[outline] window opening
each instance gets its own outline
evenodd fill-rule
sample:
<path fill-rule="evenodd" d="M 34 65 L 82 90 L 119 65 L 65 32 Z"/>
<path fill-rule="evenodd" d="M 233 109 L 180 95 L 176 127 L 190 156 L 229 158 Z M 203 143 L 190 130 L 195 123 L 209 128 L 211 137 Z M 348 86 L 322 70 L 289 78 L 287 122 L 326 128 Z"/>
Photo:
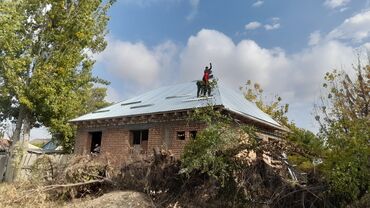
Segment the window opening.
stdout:
<path fill-rule="evenodd" d="M 142 140 L 143 141 L 147 141 L 148 140 L 148 136 L 149 132 L 148 130 L 143 130 L 141 131 L 142 137 L 141 136 Z"/>
<path fill-rule="evenodd" d="M 141 143 L 141 134 L 140 133 L 142 132 L 138 131 L 133 131 L 133 145 L 140 145 Z"/>
<path fill-rule="evenodd" d="M 197 131 L 190 131 L 190 137 L 191 139 L 195 139 L 197 134 Z"/>
<path fill-rule="evenodd" d="M 101 141 L 102 137 L 102 133 L 101 131 L 99 132 L 90 132 L 91 140 L 91 145 L 90 152 L 93 153 L 100 153 L 101 149 Z"/>
<path fill-rule="evenodd" d="M 146 141 L 148 140 L 149 132 L 148 130 L 133 130 L 135 131 L 130 131 L 132 132 L 133 144 L 134 145 L 138 145 L 142 144 L 142 141 Z"/>
<path fill-rule="evenodd" d="M 177 134 L 177 139 L 181 140 L 185 140 L 185 131 L 178 131 Z"/>

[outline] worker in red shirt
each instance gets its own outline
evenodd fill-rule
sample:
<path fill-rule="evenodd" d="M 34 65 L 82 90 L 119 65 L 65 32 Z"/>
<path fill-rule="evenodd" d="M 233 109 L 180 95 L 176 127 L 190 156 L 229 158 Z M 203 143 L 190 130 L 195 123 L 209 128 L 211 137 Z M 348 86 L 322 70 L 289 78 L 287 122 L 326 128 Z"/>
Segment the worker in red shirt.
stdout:
<path fill-rule="evenodd" d="M 213 78 L 212 71 L 212 65 L 210 62 L 210 67 L 206 66 L 204 71 L 204 75 L 203 76 L 202 81 L 197 81 L 197 97 L 202 96 L 206 96 L 208 93 L 208 96 L 211 96 L 211 87 L 209 81 L 209 80 Z"/>
<path fill-rule="evenodd" d="M 210 67 L 206 66 L 204 72 L 203 79 L 202 79 L 206 87 L 207 86 L 209 85 L 209 79 L 213 77 L 212 73 L 211 69 L 212 71 L 212 65 L 210 62 Z"/>

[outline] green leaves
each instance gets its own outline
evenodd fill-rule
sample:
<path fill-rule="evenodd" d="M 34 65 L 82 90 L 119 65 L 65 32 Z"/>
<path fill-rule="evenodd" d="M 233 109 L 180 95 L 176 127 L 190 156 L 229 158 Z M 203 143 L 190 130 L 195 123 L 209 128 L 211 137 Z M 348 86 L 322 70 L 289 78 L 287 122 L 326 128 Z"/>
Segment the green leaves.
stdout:
<path fill-rule="evenodd" d="M 369 162 L 370 150 L 369 140 L 370 130 L 370 119 L 369 115 L 370 97 L 370 70 L 369 65 L 363 66 L 360 61 L 355 69 L 357 75 L 351 78 L 346 72 L 335 71 L 326 73 L 324 87 L 328 90 L 327 95 L 322 98 L 321 106 L 319 106 L 319 112 L 316 116 L 320 126 L 320 136 L 326 145 L 325 158 L 322 168 L 324 174 L 330 185 L 331 194 L 343 200 L 349 201 L 357 199 L 370 189 L 370 166 Z"/>
<path fill-rule="evenodd" d="M 190 141 L 185 147 L 184 152 L 181 158 L 182 170 L 181 172 L 188 175 L 195 171 L 200 171 L 201 173 L 205 173 L 219 181 L 222 186 L 224 185 L 225 181 L 229 180 L 232 173 L 238 169 L 238 164 L 233 160 L 233 156 L 237 153 L 239 148 L 244 148 L 246 147 L 240 144 L 248 140 L 247 138 L 255 138 L 254 128 L 247 126 L 236 126 L 232 123 L 232 119 L 228 116 L 222 114 L 212 106 L 207 106 L 209 107 L 197 109 L 195 113 L 191 117 L 196 121 L 206 123 L 207 128 L 197 134 L 196 139 Z M 252 142 L 250 142 L 249 146 L 253 146 Z"/>
<path fill-rule="evenodd" d="M 69 120 L 90 110 L 102 107 L 106 105 L 104 101 L 106 90 L 94 87 L 95 83 L 105 84 L 107 83 L 93 76 L 91 72 L 94 62 L 91 55 L 104 50 L 106 43 L 104 39 L 107 32 L 106 27 L 108 20 L 107 11 L 114 1 L 106 1 L 104 5 L 101 0 L 82 1 L 56 0 L 16 0 L 12 1 L 0 1 L 0 80 L 4 80 L 0 85 L 0 93 L 7 97 L 8 101 L 2 101 L 1 111 L 8 115 L 8 119 L 16 120 L 18 115 L 11 117 L 9 112 L 14 108 L 25 107 L 33 124 L 38 122 L 50 128 L 52 133 L 58 133 L 63 142 L 72 141 L 73 135 L 73 128 L 67 124 Z M 9 106 L 9 99 L 16 102 Z"/>
<path fill-rule="evenodd" d="M 250 80 L 248 80 L 245 85 L 245 90 L 244 94 L 245 98 L 251 102 L 255 103 L 257 106 L 259 108 L 264 112 L 269 115 L 278 122 L 283 125 L 287 126 L 289 122 L 287 117 L 286 115 L 288 111 L 289 107 L 289 104 L 282 104 L 282 99 L 281 97 L 276 95 L 274 96 L 272 101 L 268 101 L 267 97 L 264 94 L 264 92 L 262 88 L 259 83 L 254 83 Z M 243 90 L 243 88 L 240 89 Z"/>

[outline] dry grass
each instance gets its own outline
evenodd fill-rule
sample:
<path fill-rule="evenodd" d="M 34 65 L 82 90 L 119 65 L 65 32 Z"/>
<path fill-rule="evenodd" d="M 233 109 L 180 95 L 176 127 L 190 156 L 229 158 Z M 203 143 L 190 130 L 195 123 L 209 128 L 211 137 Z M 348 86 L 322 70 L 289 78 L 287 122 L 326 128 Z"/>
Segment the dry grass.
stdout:
<path fill-rule="evenodd" d="M 51 201 L 47 193 L 39 190 L 40 186 L 29 182 L 17 182 L 13 183 L 4 183 L 0 184 L 0 207 L 4 208 L 13 207 L 11 208 L 23 207 L 21 208 L 27 207 L 42 208 L 53 207 L 58 208 L 56 207 L 61 207 L 64 205 L 63 201 Z"/>

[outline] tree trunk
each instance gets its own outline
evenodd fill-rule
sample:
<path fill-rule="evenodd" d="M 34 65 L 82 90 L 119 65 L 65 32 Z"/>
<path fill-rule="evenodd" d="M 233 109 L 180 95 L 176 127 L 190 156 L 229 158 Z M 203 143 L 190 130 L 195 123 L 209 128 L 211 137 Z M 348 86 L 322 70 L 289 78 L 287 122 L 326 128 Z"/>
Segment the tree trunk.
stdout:
<path fill-rule="evenodd" d="M 5 181 L 7 182 L 11 182 L 15 180 L 18 176 L 20 168 L 21 162 L 22 161 L 25 148 L 25 144 L 23 142 L 26 138 L 28 143 L 30 132 L 30 121 L 29 117 L 26 112 L 25 107 L 21 106 L 20 105 L 20 109 L 16 124 L 16 128 L 14 131 L 12 138 L 12 144 L 10 148 L 8 161 L 7 162 L 7 167 L 5 175 Z M 21 136 L 22 128 L 23 126 L 23 141 L 21 141 Z M 27 142 L 26 145 L 28 144 Z"/>
<path fill-rule="evenodd" d="M 20 106 L 19 114 L 17 119 L 16 126 L 15 130 L 14 131 L 11 140 L 12 138 L 13 144 L 14 144 L 19 141 L 20 141 L 21 129 L 22 129 L 23 121 L 25 116 L 25 112 L 24 107 Z"/>

